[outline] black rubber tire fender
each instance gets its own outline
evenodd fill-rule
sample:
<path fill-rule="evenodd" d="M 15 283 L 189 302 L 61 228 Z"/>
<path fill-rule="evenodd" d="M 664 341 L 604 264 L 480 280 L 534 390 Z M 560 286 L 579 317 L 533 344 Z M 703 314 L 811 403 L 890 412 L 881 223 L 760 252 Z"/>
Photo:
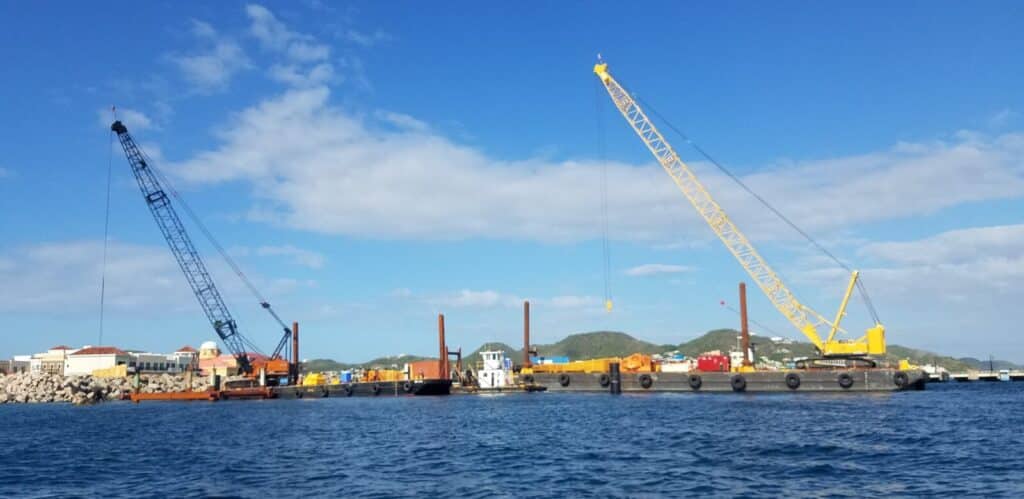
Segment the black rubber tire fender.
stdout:
<path fill-rule="evenodd" d="M 638 381 L 641 387 L 645 389 L 650 389 L 653 384 L 653 378 L 648 374 L 642 374 L 638 377 Z"/>
<path fill-rule="evenodd" d="M 732 389 L 736 392 L 740 392 L 745 391 L 747 386 L 747 382 L 744 376 L 738 374 L 731 377 L 730 382 Z"/>
<path fill-rule="evenodd" d="M 522 380 L 525 383 L 530 384 L 534 383 L 535 379 L 533 375 L 531 374 L 527 374 L 523 375 Z"/>
<path fill-rule="evenodd" d="M 343 390 L 345 394 L 345 396 L 349 397 L 353 395 L 354 391 L 354 388 L 350 385 L 352 384 L 346 384 L 343 386 Z"/>
<path fill-rule="evenodd" d="M 563 373 L 558 376 L 558 383 L 563 387 L 568 387 L 571 382 L 571 378 L 567 373 Z"/>
<path fill-rule="evenodd" d="M 893 381 L 896 386 L 900 388 L 905 388 L 909 383 L 909 376 L 903 371 L 897 371 L 893 376 Z"/>
<path fill-rule="evenodd" d="M 402 390 L 406 393 L 412 393 L 415 387 L 413 383 L 410 381 L 405 381 L 402 386 Z"/>
<path fill-rule="evenodd" d="M 844 389 L 850 389 L 854 384 L 854 379 L 852 375 L 848 372 L 844 372 L 839 374 L 837 381 L 840 387 Z"/>
<path fill-rule="evenodd" d="M 609 375 L 605 373 L 603 373 L 599 376 L 598 380 L 598 384 L 599 383 L 601 387 L 607 387 L 611 384 L 611 379 Z"/>
<path fill-rule="evenodd" d="M 301 389 L 297 389 L 295 393 L 295 398 L 301 399 L 304 395 L 304 393 Z"/>
<path fill-rule="evenodd" d="M 695 391 L 700 389 L 702 385 L 702 379 L 700 375 L 694 374 L 690 374 L 688 378 L 688 384 L 691 389 Z"/>
<path fill-rule="evenodd" d="M 785 379 L 785 383 L 788 388 L 792 390 L 797 390 L 801 384 L 801 380 L 800 376 L 796 373 L 791 372 L 786 374 Z"/>
<path fill-rule="evenodd" d="M 372 387 L 372 391 L 374 395 L 379 395 L 382 389 L 379 383 L 375 383 Z"/>
<path fill-rule="evenodd" d="M 323 386 L 321 389 L 320 397 L 325 398 L 329 396 L 329 389 L 327 386 Z"/>

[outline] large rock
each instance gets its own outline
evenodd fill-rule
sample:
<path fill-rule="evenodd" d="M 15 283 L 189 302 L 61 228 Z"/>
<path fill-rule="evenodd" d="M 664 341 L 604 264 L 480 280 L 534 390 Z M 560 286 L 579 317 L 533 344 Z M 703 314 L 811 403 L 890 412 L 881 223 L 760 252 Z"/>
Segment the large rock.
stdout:
<path fill-rule="evenodd" d="M 134 378 L 97 378 L 81 375 L 65 376 L 36 373 L 32 374 L 21 373 L 14 375 L 0 375 L 0 403 L 35 403 L 68 402 L 77 405 L 90 404 L 106 400 L 118 400 L 125 394 L 134 391 Z M 187 386 L 185 376 L 163 375 L 141 376 L 139 390 L 145 393 L 156 393 L 185 390 Z M 192 390 L 205 390 L 208 386 L 205 379 L 199 376 L 193 376 Z"/>

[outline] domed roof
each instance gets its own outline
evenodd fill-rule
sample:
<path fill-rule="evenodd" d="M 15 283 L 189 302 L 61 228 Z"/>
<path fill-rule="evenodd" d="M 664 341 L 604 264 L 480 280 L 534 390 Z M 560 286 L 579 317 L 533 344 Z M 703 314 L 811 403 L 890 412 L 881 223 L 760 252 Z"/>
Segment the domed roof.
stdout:
<path fill-rule="evenodd" d="M 217 343 L 213 341 L 205 341 L 207 342 L 203 342 L 200 346 L 200 350 L 213 350 L 218 349 Z"/>

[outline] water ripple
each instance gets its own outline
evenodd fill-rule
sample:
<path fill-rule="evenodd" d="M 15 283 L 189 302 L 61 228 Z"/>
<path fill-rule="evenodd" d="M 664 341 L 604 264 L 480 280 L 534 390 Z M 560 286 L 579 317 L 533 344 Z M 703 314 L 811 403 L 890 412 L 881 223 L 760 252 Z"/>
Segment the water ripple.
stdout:
<path fill-rule="evenodd" d="M 677 394 L 611 396 L 598 394 L 543 394 L 470 397 L 383 399 L 344 398 L 314 400 L 137 405 L 116 403 L 86 408 L 57 405 L 0 406 L 0 497 L 77 497 L 159 495 L 242 497 L 283 496 L 379 497 L 414 496 L 461 497 L 651 497 L 712 496 L 774 497 L 955 496 L 1024 496 L 1024 415 L 1019 411 L 1024 383 L 932 384 L 927 391 L 880 395 L 775 395 L 709 396 Z"/>

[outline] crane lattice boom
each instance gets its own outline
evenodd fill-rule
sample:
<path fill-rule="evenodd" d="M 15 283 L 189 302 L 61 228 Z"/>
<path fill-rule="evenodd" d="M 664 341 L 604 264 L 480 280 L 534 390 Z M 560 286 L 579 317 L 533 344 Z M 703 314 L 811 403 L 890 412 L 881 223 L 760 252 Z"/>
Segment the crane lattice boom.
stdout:
<path fill-rule="evenodd" d="M 115 121 L 110 128 L 115 132 L 125 153 L 146 203 L 202 308 L 217 334 L 235 357 L 240 370 L 247 373 L 252 370 L 245 348 L 244 339 L 238 331 L 237 326 L 181 221 L 173 207 L 167 194 L 125 126 L 119 121 Z"/>
<path fill-rule="evenodd" d="M 836 320 L 832 323 L 810 308 L 801 304 L 743 234 L 735 225 L 662 135 L 632 97 L 607 71 L 607 64 L 600 63 L 593 67 L 616 107 L 701 216 L 750 275 L 776 308 L 824 354 L 850 355 L 867 354 L 868 347 L 861 348 L 861 342 L 833 342 L 832 338 L 839 329 L 838 325 L 845 312 L 845 307 L 858 273 L 853 273 L 851 283 Z M 825 324 L 832 329 L 827 341 L 823 341 L 818 332 L 818 326 Z M 878 334 L 883 330 L 879 324 L 875 326 L 879 329 Z"/>

